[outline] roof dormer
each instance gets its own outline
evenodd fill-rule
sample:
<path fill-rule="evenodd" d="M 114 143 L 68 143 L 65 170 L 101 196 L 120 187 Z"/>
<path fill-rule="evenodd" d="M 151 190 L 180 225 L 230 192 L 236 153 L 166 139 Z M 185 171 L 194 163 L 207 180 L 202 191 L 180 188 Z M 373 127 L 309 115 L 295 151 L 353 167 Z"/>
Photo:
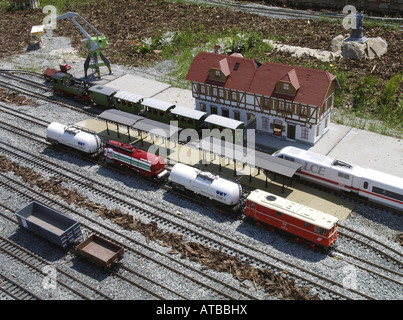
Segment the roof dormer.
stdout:
<path fill-rule="evenodd" d="M 295 69 L 293 69 L 290 71 L 276 83 L 275 88 L 276 86 L 275 92 L 279 94 L 283 94 L 293 96 L 295 96 L 300 87 L 300 85 Z"/>
<path fill-rule="evenodd" d="M 209 80 L 217 81 L 222 82 L 226 82 L 227 79 L 230 74 L 230 69 L 229 67 L 227 58 L 224 58 L 218 62 L 218 68 L 210 68 L 209 73 Z"/>

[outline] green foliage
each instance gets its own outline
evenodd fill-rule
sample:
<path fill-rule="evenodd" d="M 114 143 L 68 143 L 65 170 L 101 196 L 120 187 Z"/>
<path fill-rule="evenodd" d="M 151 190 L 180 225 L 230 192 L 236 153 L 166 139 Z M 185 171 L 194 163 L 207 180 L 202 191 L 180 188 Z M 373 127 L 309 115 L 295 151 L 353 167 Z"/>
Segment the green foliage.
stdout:
<path fill-rule="evenodd" d="M 76 12 L 80 12 L 80 9 L 93 4 L 97 2 L 98 1 L 96 0 L 40 0 L 40 4 L 42 8 L 46 6 L 47 5 L 52 5 L 56 7 L 57 9 L 58 14 L 60 14 L 64 13 L 68 11 Z M 109 2 L 107 1 L 102 1 L 104 6 L 106 4 Z"/>
<path fill-rule="evenodd" d="M 355 89 L 353 94 L 354 100 L 354 107 L 356 111 L 358 116 L 365 116 L 367 112 L 372 112 L 378 109 L 378 94 L 375 92 L 379 92 L 379 88 L 378 90 L 377 87 L 379 83 L 379 79 L 372 75 L 366 75 L 358 80 L 357 85 Z"/>
<path fill-rule="evenodd" d="M 399 73 L 392 77 L 385 85 L 381 96 L 379 100 L 379 107 L 380 119 L 388 122 L 391 124 L 403 127 L 403 98 L 401 93 L 397 94 L 398 90 L 401 86 L 403 82 L 403 73 Z"/>
<path fill-rule="evenodd" d="M 11 11 L 16 10 L 14 4 L 14 2 L 12 1 L 6 0 L 2 0 L 4 1 L 0 1 L 0 10 L 3 11 Z"/>

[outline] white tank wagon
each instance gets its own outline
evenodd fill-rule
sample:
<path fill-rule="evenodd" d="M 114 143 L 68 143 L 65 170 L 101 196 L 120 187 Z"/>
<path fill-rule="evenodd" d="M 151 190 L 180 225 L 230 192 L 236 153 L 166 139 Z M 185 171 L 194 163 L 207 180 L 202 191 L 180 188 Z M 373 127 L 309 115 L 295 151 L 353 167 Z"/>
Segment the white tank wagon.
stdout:
<path fill-rule="evenodd" d="M 227 206 L 229 206 L 235 209 L 239 208 L 242 196 L 242 189 L 239 184 L 222 178 L 209 172 L 205 172 L 195 168 L 179 163 L 172 168 L 169 179 L 172 184 L 178 188 L 188 190 L 216 201 Z"/>
<path fill-rule="evenodd" d="M 99 137 L 94 133 L 92 133 L 73 125 L 64 125 L 56 122 L 52 122 L 47 128 L 47 140 L 52 143 L 57 144 L 57 143 L 68 146 L 86 153 L 89 154 L 95 154 L 99 152 L 102 146 L 102 143 Z"/>
<path fill-rule="evenodd" d="M 380 203 L 389 207 L 403 211 L 403 178 L 395 176 L 371 169 L 365 168 L 330 157 L 319 154 L 294 147 L 286 147 L 273 154 L 274 156 L 298 163 L 302 165 L 301 169 L 296 172 L 296 175 L 304 179 L 313 181 L 328 186 L 332 188 L 356 193 L 374 202 Z"/>

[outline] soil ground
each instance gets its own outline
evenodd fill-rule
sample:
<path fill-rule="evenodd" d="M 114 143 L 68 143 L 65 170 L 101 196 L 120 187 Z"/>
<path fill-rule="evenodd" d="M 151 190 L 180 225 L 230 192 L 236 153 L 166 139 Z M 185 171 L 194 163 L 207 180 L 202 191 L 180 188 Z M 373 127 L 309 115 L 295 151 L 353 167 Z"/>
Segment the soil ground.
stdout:
<path fill-rule="evenodd" d="M 253 29 L 265 36 L 271 36 L 285 44 L 327 50 L 329 46 L 331 39 L 340 34 L 348 35 L 348 31 L 344 29 L 341 23 L 322 20 L 275 20 L 261 16 L 238 12 L 223 8 L 191 5 L 168 2 L 160 0 L 112 0 L 100 6 L 100 1 L 84 5 L 79 9 L 79 13 L 88 21 L 104 33 L 110 43 L 104 53 L 112 63 L 136 66 L 162 59 L 157 53 L 141 54 L 133 51 L 131 45 L 133 40 L 143 39 L 165 31 L 177 31 L 192 28 L 196 34 L 201 24 L 206 31 L 213 32 L 235 28 L 242 30 L 249 30 Z M 384 85 L 390 78 L 403 70 L 403 49 L 401 37 L 402 33 L 399 29 L 380 26 L 364 26 L 364 35 L 368 37 L 375 37 L 380 36 L 388 42 L 388 53 L 382 57 L 370 60 L 339 59 L 331 63 L 341 72 L 347 74 L 348 85 L 344 88 L 347 98 L 351 90 L 355 90 L 356 82 L 363 76 L 371 74 L 381 79 L 378 90 L 382 90 Z M 30 30 L 33 25 L 41 24 L 44 16 L 40 9 L 34 10 L 24 10 L 2 12 L 0 18 L 0 28 L 2 43 L 0 50 L 0 58 L 4 58 L 23 51 L 31 40 Z M 329 68 L 330 62 L 325 66 L 315 58 L 307 56 L 296 58 L 285 52 L 273 51 L 266 54 L 267 61 L 271 61 L 302 66 L 313 67 Z M 82 48 L 83 35 L 69 20 L 58 21 L 58 27 L 55 34 L 72 38 L 75 48 Z M 65 11 L 77 11 L 77 7 L 71 7 Z M 397 92 L 402 97 L 402 85 Z M 84 56 L 85 51 L 81 49 Z"/>

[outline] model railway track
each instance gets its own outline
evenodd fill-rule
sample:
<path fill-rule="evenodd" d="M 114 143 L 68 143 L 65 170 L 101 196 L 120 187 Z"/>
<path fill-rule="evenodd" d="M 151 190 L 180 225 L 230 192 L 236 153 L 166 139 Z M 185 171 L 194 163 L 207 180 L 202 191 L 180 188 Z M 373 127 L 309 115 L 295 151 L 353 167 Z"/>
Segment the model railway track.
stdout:
<path fill-rule="evenodd" d="M 49 206 L 57 206 L 61 209 L 59 211 L 71 214 L 71 212 L 87 220 L 92 224 L 97 224 L 103 228 L 114 233 L 118 236 L 126 239 L 139 247 L 145 248 L 154 253 L 158 254 L 163 257 L 174 261 L 180 266 L 177 268 L 170 266 L 159 259 L 150 256 L 142 251 L 137 250 L 131 245 L 123 243 L 118 244 L 137 256 L 138 260 L 145 259 L 152 261 L 152 262 L 180 275 L 194 283 L 192 287 L 196 284 L 210 290 L 225 299 L 238 299 L 243 298 L 256 299 L 253 295 L 231 286 L 204 273 L 183 263 L 169 255 L 160 252 L 148 246 L 144 243 L 140 242 L 101 223 L 95 219 L 90 218 L 74 210 L 69 208 L 55 199 L 50 198 L 30 189 L 21 191 L 23 187 L 21 183 L 7 177 L 9 183 L 0 182 L 4 187 L 20 193 L 31 201 L 35 199 L 47 204 Z M 115 275 L 120 277 L 136 286 L 140 285 L 129 279 L 125 273 L 130 273 L 136 276 L 144 278 L 144 275 L 141 275 L 136 271 L 129 267 L 120 265 L 117 269 L 112 269 L 111 272 Z M 169 291 L 182 299 L 187 299 L 184 296 L 148 278 L 147 279 L 152 287 L 156 285 L 162 287 L 165 291 Z M 196 273 L 204 276 L 205 280 L 199 280 L 178 269 L 187 269 L 188 273 Z M 99 230 L 81 222 L 79 223 L 90 231 L 99 234 Z M 0 212 L 0 215 L 17 224 L 16 220 Z M 103 232 L 101 236 L 117 243 L 116 240 L 106 236 Z M 4 208 L 10 211 L 14 211 L 12 209 L 0 204 Z M 150 293 L 152 292 L 145 286 L 143 289 Z M 154 296 L 163 299 L 160 295 L 153 293 Z M 209 285 L 208 282 L 215 282 L 214 286 Z M 171 293 L 170 298 L 173 298 Z"/>
<path fill-rule="evenodd" d="M 402 212 L 396 209 L 391 208 L 387 207 L 386 206 L 381 204 L 375 203 L 352 193 L 346 194 L 345 192 L 339 191 L 325 187 L 325 186 L 318 185 L 313 182 L 302 182 L 310 186 L 314 185 L 324 190 L 329 190 L 327 191 L 337 193 L 341 196 L 345 196 L 354 201 L 357 201 L 367 203 L 370 205 L 380 208 L 395 212 L 402 213 Z M 78 111 L 79 110 L 92 117 L 96 116 L 94 115 L 96 114 L 85 112 L 82 108 L 78 107 Z M 77 110 L 77 106 L 74 106 L 74 110 Z M 68 107 L 71 108 L 71 105 L 67 104 Z M 1 71 L 1 68 L 0 71 L 0 75 L 3 75 Z M 0 80 L 0 86 L 2 82 Z M 63 103 L 63 105 L 65 104 L 67 103 Z M 51 101 L 54 102 L 54 100 Z"/>
<path fill-rule="evenodd" d="M 403 264 L 403 253 L 371 237 L 369 237 L 348 227 L 340 226 L 339 231 L 340 235 L 350 239 L 354 242 L 358 242 L 358 245 L 354 244 L 353 247 L 362 246 L 364 250 L 372 250 L 379 257 L 384 257 L 384 261 L 376 263 L 362 258 L 354 254 L 348 252 L 344 249 L 339 248 L 340 246 L 336 244 L 336 248 L 332 251 L 332 255 L 349 263 L 354 265 L 359 268 L 375 274 L 387 280 L 403 285 L 403 273 L 398 270 L 402 270 Z M 391 267 L 387 267 L 388 264 Z"/>
<path fill-rule="evenodd" d="M 4 275 L 0 275 L 0 291 L 2 291 L 7 295 L 14 299 L 15 300 L 43 300 L 42 298 L 36 295 L 19 284 Z"/>
<path fill-rule="evenodd" d="M 21 84 L 27 85 L 31 87 L 34 87 L 43 91 L 50 93 L 52 92 L 52 88 L 46 84 L 33 81 L 23 77 L 18 76 L 14 74 L 6 72 L 2 72 L 0 69 L 0 76 L 1 76 L 12 81 L 15 81 Z M 42 81 L 43 83 L 43 75 L 42 77 Z"/>
<path fill-rule="evenodd" d="M 320 12 L 308 10 L 300 10 L 270 6 L 262 4 L 232 1 L 226 0 L 198 0 L 198 3 L 202 3 L 215 6 L 224 7 L 244 11 L 251 14 L 256 14 L 263 15 L 274 18 L 287 19 L 321 19 L 325 18 L 327 19 L 342 20 L 346 15 L 329 11 L 325 12 Z M 403 21 L 399 18 L 387 18 L 366 16 L 365 19 L 373 21 L 381 21 L 392 26 L 401 25 Z M 191 0 L 187 0 L 190 2 L 195 2 Z"/>
<path fill-rule="evenodd" d="M 12 116 L 41 127 L 46 128 L 49 124 L 49 122 L 40 118 L 30 115 L 25 114 L 19 111 L 17 111 L 12 108 L 0 104 L 0 111 L 1 111 Z"/>
<path fill-rule="evenodd" d="M 194 235 L 194 231 L 190 230 L 184 230 L 182 226 L 183 223 L 177 223 L 177 226 L 181 232 L 183 232 L 188 235 L 193 234 L 193 237 L 197 239 L 201 242 L 207 243 L 210 247 L 217 248 L 224 248 L 224 250 L 230 254 L 242 256 L 244 260 L 252 261 L 256 266 L 264 268 L 280 268 L 275 266 L 278 263 L 284 264 L 280 270 L 284 270 L 284 265 L 288 265 L 287 273 L 302 279 L 307 282 L 326 290 L 331 291 L 329 283 L 333 286 L 337 286 L 342 287 L 342 285 L 330 279 L 328 279 L 308 270 L 281 259 L 261 250 L 259 250 L 245 243 L 226 237 L 231 243 L 236 242 L 246 248 L 241 251 L 233 249 L 233 245 L 228 244 L 228 241 L 220 241 L 213 239 L 207 239 L 206 234 L 212 230 L 208 230 L 200 232 L 196 235 Z M 295 272 L 291 271 L 292 268 L 296 268 L 301 272 L 305 273 L 305 276 L 296 275 Z M 349 297 L 336 290 L 333 290 L 334 293 L 344 298 L 349 299 Z M 368 299 L 371 299 L 371 297 L 363 293 L 357 291 L 355 293 Z M 268 262 L 267 259 L 268 258 L 277 262 Z M 50 165 L 41 165 L 49 169 Z M 310 280 L 309 277 L 315 277 L 315 280 Z M 255 258 L 258 256 L 263 256 L 266 258 Z M 124 194 L 125 198 L 131 196 Z M 113 201 L 121 201 L 118 198 Z M 37 166 L 41 164 L 37 163 L 34 165 Z M 110 189 L 107 193 L 111 193 Z M 221 235 L 219 236 L 223 237 L 225 236 Z M 51 173 L 55 174 L 56 172 Z"/>
<path fill-rule="evenodd" d="M 4 88 L 11 91 L 31 97 L 37 99 L 51 103 L 82 113 L 87 115 L 91 117 L 94 117 L 94 113 L 89 112 L 83 109 L 85 108 L 70 103 L 64 102 L 57 100 L 50 95 L 42 94 L 39 93 L 32 90 L 17 86 L 9 84 L 8 82 L 1 80 L 0 81 L 0 87 Z"/>
<path fill-rule="evenodd" d="M 172 214 L 171 212 L 170 214 Z M 202 241 L 203 241 L 203 240 L 202 239 Z M 244 244 L 243 243 L 243 245 L 244 245 Z M 381 274 L 381 276 L 382 276 L 382 275 Z"/>
<path fill-rule="evenodd" d="M 339 225 L 339 234 L 345 237 L 347 237 L 356 241 L 363 245 L 368 247 L 382 255 L 396 264 L 401 267 L 403 266 L 403 252 L 399 251 L 395 249 L 390 246 L 385 245 L 384 243 L 355 230 L 343 225 Z"/>
<path fill-rule="evenodd" d="M 37 255 L 14 242 L 0 235 L 0 251 L 21 262 L 39 274 L 43 274 L 45 267 L 52 266 L 58 271 L 58 277 L 54 280 L 60 285 L 72 292 L 78 297 L 89 300 L 96 299 L 113 299 L 95 288 L 90 286 L 60 267 L 52 265 L 52 263 Z M 77 286 L 81 286 L 78 290 Z"/>

